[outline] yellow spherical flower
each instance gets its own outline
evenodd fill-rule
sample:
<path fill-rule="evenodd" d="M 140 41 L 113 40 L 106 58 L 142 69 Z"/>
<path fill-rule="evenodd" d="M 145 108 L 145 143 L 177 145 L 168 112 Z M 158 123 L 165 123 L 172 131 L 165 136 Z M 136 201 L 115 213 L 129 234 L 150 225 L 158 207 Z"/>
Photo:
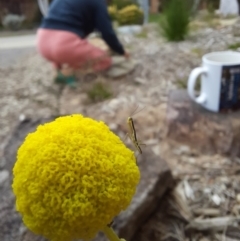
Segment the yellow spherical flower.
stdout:
<path fill-rule="evenodd" d="M 94 237 L 99 230 L 103 230 L 106 226 L 115 216 L 128 207 L 135 192 L 140 176 L 139 170 L 136 164 L 136 160 L 133 152 L 125 146 L 118 136 L 113 133 L 109 129 L 103 122 L 99 122 L 76 114 L 76 115 L 61 117 L 52 122 L 39 126 L 36 131 L 28 135 L 18 151 L 17 158 L 13 171 L 14 176 L 13 183 L 13 191 L 16 197 L 16 208 L 22 214 L 25 225 L 36 234 L 40 234 L 53 241 L 68 241 L 76 239 L 90 239 Z"/>

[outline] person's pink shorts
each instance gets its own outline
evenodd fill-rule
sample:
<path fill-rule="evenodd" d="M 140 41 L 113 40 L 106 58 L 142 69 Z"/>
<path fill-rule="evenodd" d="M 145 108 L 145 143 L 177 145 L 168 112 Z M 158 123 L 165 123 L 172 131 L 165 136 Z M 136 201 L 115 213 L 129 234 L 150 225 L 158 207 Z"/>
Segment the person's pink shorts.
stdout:
<path fill-rule="evenodd" d="M 71 67 L 75 69 L 87 69 L 91 68 L 95 71 L 99 71 L 107 69 L 110 67 L 112 62 L 110 57 L 107 53 L 91 44 L 86 40 L 81 38 L 77 35 L 73 33 L 66 31 L 59 30 L 39 29 L 37 33 L 37 48 L 40 54 L 45 58 L 54 64 L 57 68 L 61 68 L 62 64 L 67 64 Z"/>

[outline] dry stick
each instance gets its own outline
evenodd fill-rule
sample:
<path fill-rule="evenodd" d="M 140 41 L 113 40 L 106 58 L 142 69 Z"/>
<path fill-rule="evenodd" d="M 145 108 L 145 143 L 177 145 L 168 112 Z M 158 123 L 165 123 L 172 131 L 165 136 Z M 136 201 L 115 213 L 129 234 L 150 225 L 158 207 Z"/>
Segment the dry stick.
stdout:
<path fill-rule="evenodd" d="M 240 220 L 240 216 L 235 217 L 229 216 L 224 216 L 226 217 L 221 217 L 209 219 L 202 219 L 198 220 L 196 219 L 190 222 L 190 224 L 185 228 L 188 229 L 194 229 L 200 231 L 214 230 L 217 231 L 223 231 L 227 225 L 231 225 L 236 222 L 239 222 Z"/>

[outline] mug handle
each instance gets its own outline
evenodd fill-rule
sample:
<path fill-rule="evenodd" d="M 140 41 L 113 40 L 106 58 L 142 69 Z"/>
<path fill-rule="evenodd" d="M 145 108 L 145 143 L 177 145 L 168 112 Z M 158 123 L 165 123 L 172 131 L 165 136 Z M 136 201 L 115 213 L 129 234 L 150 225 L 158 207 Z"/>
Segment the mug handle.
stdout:
<path fill-rule="evenodd" d="M 202 74 L 206 74 L 207 72 L 207 68 L 202 67 L 198 67 L 198 68 L 193 69 L 189 77 L 188 82 L 188 93 L 192 100 L 193 100 L 199 104 L 204 104 L 206 102 L 207 98 L 207 97 L 205 93 L 201 93 L 200 96 L 196 97 L 195 92 L 195 86 L 197 78 Z"/>

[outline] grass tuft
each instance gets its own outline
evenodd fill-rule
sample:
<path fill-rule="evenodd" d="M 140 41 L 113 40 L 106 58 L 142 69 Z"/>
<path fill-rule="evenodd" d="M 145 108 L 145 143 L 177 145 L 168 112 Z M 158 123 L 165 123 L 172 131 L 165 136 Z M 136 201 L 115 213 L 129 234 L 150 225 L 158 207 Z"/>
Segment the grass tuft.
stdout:
<path fill-rule="evenodd" d="M 100 82 L 96 82 L 92 87 L 92 88 L 87 91 L 88 98 L 93 102 L 97 102 L 105 100 L 111 97 L 112 95 L 112 94 L 108 87 L 102 83 Z"/>

